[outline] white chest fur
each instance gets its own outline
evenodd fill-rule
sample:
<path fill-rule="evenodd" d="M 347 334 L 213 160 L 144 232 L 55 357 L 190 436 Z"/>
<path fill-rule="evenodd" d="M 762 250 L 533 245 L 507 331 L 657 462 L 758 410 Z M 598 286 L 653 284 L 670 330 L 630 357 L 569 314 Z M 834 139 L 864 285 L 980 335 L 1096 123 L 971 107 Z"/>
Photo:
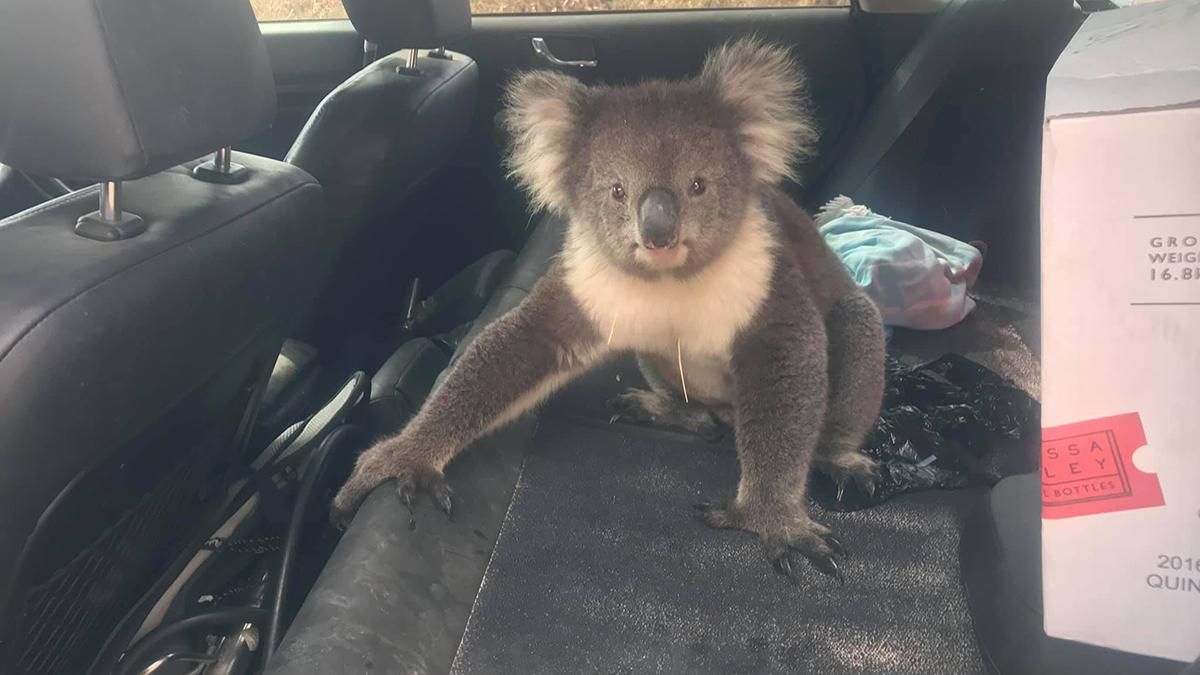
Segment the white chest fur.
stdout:
<path fill-rule="evenodd" d="M 605 340 L 611 334 L 610 349 L 661 354 L 675 361 L 677 345 L 685 360 L 700 359 L 727 363 L 734 338 L 756 315 L 768 295 L 775 262 L 774 243 L 762 213 L 754 212 L 743 223 L 729 248 L 697 274 L 687 279 L 668 277 L 652 280 L 632 276 L 607 263 L 602 257 L 569 236 L 564 252 L 566 281 L 574 296 Z"/>

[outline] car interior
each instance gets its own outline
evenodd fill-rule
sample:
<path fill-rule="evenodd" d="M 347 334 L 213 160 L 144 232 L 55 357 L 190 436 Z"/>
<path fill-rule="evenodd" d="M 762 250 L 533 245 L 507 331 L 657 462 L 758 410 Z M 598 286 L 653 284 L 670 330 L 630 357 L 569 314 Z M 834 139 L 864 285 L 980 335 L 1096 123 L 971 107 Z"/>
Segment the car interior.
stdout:
<path fill-rule="evenodd" d="M 343 0 L 346 19 L 259 22 L 247 0 L 6 0 L 0 10 L 0 539 L 0 672 L 16 675 L 229 673 L 1178 673 L 1187 665 L 1046 637 L 1041 627 L 1038 443 L 1032 438 L 1002 444 L 996 483 L 903 494 L 866 509 L 843 509 L 827 479 L 812 478 L 816 513 L 850 549 L 843 586 L 811 570 L 799 588 L 763 565 L 755 538 L 711 531 L 694 519 L 693 502 L 732 491 L 738 472 L 732 442 L 611 421 L 604 402 L 641 379 L 632 357 L 601 368 L 473 446 L 446 470 L 457 499 L 452 519 L 424 499 L 406 507 L 391 484 L 376 489 L 343 532 L 330 523 L 329 502 L 364 447 L 402 428 L 475 336 L 526 297 L 559 251 L 565 224 L 558 214 L 534 212 L 505 169 L 504 90 L 516 72 L 553 68 L 597 84 L 678 78 L 697 72 L 707 50 L 751 33 L 789 46 L 805 69 L 821 134 L 817 155 L 785 189 L 811 212 L 841 194 L 905 222 L 987 246 L 975 315 L 945 331 L 896 330 L 888 351 L 912 364 L 955 352 L 973 359 L 1038 397 L 1038 209 L 1043 95 L 1047 71 L 1094 4 L 1063 0 L 854 0 L 844 5 L 711 9 L 664 1 L 650 10 L 475 14 L 468 0 Z"/>

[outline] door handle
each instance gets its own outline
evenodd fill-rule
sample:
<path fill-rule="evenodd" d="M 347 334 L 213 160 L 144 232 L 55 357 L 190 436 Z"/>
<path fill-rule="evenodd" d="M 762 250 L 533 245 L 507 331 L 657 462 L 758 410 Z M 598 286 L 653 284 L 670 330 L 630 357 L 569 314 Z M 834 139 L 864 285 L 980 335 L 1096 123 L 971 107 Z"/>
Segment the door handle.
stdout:
<path fill-rule="evenodd" d="M 531 39 L 532 47 L 536 54 L 544 60 L 556 66 L 574 68 L 592 68 L 597 67 L 598 63 L 596 59 L 588 60 L 566 60 L 560 59 L 553 54 L 549 48 L 544 38 L 540 37 L 534 37 Z"/>

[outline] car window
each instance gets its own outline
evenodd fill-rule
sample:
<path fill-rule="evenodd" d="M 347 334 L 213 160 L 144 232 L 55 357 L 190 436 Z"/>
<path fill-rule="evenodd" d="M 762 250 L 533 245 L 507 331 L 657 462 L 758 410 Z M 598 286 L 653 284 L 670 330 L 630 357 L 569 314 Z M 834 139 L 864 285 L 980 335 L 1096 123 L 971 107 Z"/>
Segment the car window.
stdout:
<path fill-rule="evenodd" d="M 746 8 L 817 6 L 847 6 L 850 0 L 471 0 L 473 14 L 569 13 L 599 11 L 633 11 L 656 10 Z M 250 0 L 260 21 L 338 19 L 347 17 L 341 0 Z"/>

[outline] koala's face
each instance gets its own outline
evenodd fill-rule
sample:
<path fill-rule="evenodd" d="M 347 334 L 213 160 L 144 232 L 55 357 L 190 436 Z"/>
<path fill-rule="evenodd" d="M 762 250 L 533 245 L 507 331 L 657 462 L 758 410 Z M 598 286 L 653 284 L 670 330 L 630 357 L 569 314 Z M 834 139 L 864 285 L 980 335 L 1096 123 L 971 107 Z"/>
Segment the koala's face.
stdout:
<path fill-rule="evenodd" d="M 726 47 L 710 55 L 700 76 L 680 82 L 649 82 L 626 87 L 587 87 L 564 75 L 539 71 L 520 77 L 510 90 L 507 123 L 515 138 L 510 166 L 537 203 L 568 214 L 574 238 L 630 274 L 649 277 L 665 274 L 685 276 L 701 269 L 729 247 L 750 209 L 767 188 L 790 174 L 792 163 L 816 137 L 802 106 L 800 73 L 784 50 L 745 40 Z"/>
<path fill-rule="evenodd" d="M 752 199 L 758 194 L 748 158 L 740 150 L 734 117 L 715 103 L 708 93 L 693 85 L 651 83 L 632 88 L 594 91 L 588 113 L 582 121 L 577 149 L 567 173 L 565 210 L 582 237 L 602 251 L 611 262 L 634 274 L 645 275 L 669 271 L 686 274 L 701 268 L 726 249 L 737 232 Z"/>

